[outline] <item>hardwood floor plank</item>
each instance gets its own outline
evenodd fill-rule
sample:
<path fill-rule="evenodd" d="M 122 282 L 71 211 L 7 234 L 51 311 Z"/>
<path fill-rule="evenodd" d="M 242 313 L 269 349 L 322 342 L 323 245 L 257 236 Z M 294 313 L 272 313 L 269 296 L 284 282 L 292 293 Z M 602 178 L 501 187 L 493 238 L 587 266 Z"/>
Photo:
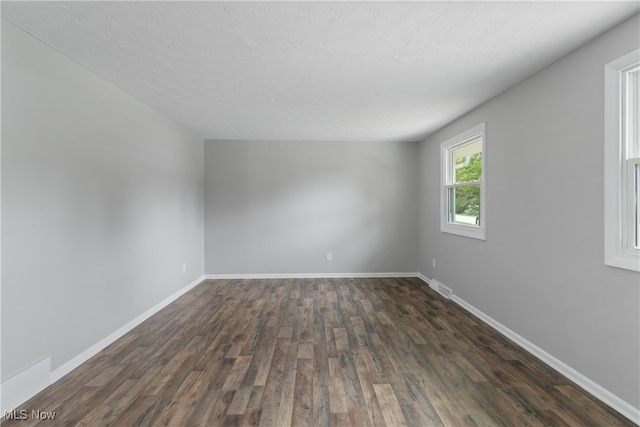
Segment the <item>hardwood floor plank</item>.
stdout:
<path fill-rule="evenodd" d="M 259 409 L 262 401 L 262 396 L 264 391 L 264 387 L 260 386 L 256 386 L 252 388 L 251 396 L 249 402 L 247 406 L 247 410 L 258 409 Z"/>
<path fill-rule="evenodd" d="M 299 341 L 302 343 L 307 342 L 313 342 L 314 338 L 314 327 L 313 323 L 314 317 L 314 302 L 313 298 L 307 297 L 303 299 L 300 333 Z M 307 286 L 307 288 L 311 288 L 311 286 Z"/>
<path fill-rule="evenodd" d="M 234 364 L 222 387 L 223 390 L 234 390 L 238 389 L 240 385 L 243 381 L 248 370 L 252 360 L 252 356 L 238 356 L 235 360 Z"/>
<path fill-rule="evenodd" d="M 633 426 L 630 422 L 502 335 L 414 278 L 334 278 L 330 279 L 206 280 L 109 346 L 81 366 L 17 409 L 55 411 L 55 421 L 3 419 L 1 425 L 25 427 L 39 425 L 74 426 L 268 426 L 447 426 Z"/>
<path fill-rule="evenodd" d="M 437 412 L 417 382 L 415 382 L 415 378 L 402 377 L 392 379 L 391 384 L 399 402 L 402 402 L 402 408 L 408 425 L 418 426 L 420 425 L 436 427 L 444 425 Z"/>
<path fill-rule="evenodd" d="M 318 344 L 314 346 L 313 368 L 314 366 L 313 379 L 313 421 L 314 425 L 321 426 L 329 425 L 330 419 L 329 396 L 329 375 L 327 351 L 326 345 Z"/>
<path fill-rule="evenodd" d="M 272 366 L 269 372 L 264 388 L 261 406 L 262 412 L 260 421 L 260 425 L 270 426 L 277 425 L 277 421 L 280 405 L 285 376 L 288 369 L 287 362 L 289 350 L 291 344 L 288 338 L 278 338 L 276 344 L 272 360 Z"/>
<path fill-rule="evenodd" d="M 243 417 L 240 423 L 240 426 L 260 426 L 261 410 L 259 409 L 252 409 L 247 411 Z"/>
<path fill-rule="evenodd" d="M 313 344 L 311 343 L 305 342 L 307 343 L 299 343 L 298 348 L 298 358 L 303 359 L 312 359 L 313 357 Z"/>
<path fill-rule="evenodd" d="M 367 345 L 367 332 L 363 318 L 359 316 L 351 316 L 350 319 L 351 325 L 355 338 L 358 347 L 363 347 Z"/>
<path fill-rule="evenodd" d="M 224 425 L 227 410 L 233 399 L 235 394 L 235 390 L 221 390 L 218 394 L 214 402 L 208 408 L 203 418 L 204 422 L 203 425 L 214 426 Z"/>
<path fill-rule="evenodd" d="M 373 384 L 379 384 L 383 382 L 381 378 L 376 371 L 369 367 L 365 359 L 369 352 L 363 348 L 359 348 L 354 354 L 356 371 L 358 375 L 358 379 L 360 383 L 360 387 L 369 419 L 371 419 L 372 425 L 384 425 L 384 421 L 380 407 L 373 388 Z"/>
<path fill-rule="evenodd" d="M 242 388 L 237 390 L 231 403 L 228 409 L 227 414 L 234 415 L 244 415 L 247 409 L 251 396 L 253 389 L 252 387 L 248 388 Z"/>
<path fill-rule="evenodd" d="M 287 371 L 285 375 L 277 420 L 276 425 L 281 426 L 291 425 L 293 413 L 295 392 L 295 384 L 297 373 L 297 367 L 298 361 L 297 356 L 292 358 L 291 354 L 296 355 L 298 351 L 292 350 L 287 365 L 290 367 Z"/>
<path fill-rule="evenodd" d="M 157 397 L 153 396 L 139 394 L 141 395 L 136 396 L 129 406 L 122 413 L 118 421 L 118 425 L 123 426 L 150 426 L 152 418 L 155 418 L 155 412 L 163 408 L 156 408 L 157 401 Z M 184 411 L 188 411 L 187 407 Z"/>
<path fill-rule="evenodd" d="M 297 362 L 297 368 L 296 373 L 293 406 L 292 421 L 292 425 L 297 426 L 313 426 L 313 362 L 312 358 L 299 358 Z"/>
<path fill-rule="evenodd" d="M 198 371 L 192 371 L 178 389 L 172 398 L 169 404 L 165 406 L 155 423 L 161 425 L 182 425 L 188 416 L 190 415 L 189 406 L 185 404 L 189 393 L 192 389 L 202 373 Z"/>
<path fill-rule="evenodd" d="M 265 386 L 271 367 L 273 357 L 275 350 L 275 345 L 269 348 L 264 356 L 261 360 L 259 369 L 256 375 L 254 383 L 255 386 Z"/>
<path fill-rule="evenodd" d="M 406 424 L 400 405 L 390 384 L 374 384 L 373 387 L 377 398 L 378 398 L 384 419 L 389 426 L 405 426 Z"/>
<path fill-rule="evenodd" d="M 348 408 L 345 389 L 343 381 L 339 376 L 329 376 L 329 399 L 330 413 L 333 414 L 341 413 L 344 414 L 348 413 L 347 407 Z"/>
<path fill-rule="evenodd" d="M 223 358 L 213 361 L 210 369 L 205 369 L 202 376 L 199 379 L 200 386 L 195 389 L 193 395 L 200 395 L 199 399 L 194 403 L 191 415 L 187 421 L 187 425 L 204 426 L 205 418 L 208 410 L 213 404 L 222 390 L 222 386 L 232 368 L 233 359 Z M 226 347 L 222 347 L 220 350 L 225 353 Z M 207 370 L 209 375 L 205 376 Z"/>
<path fill-rule="evenodd" d="M 479 386 L 483 394 L 492 404 L 500 414 L 506 425 L 511 426 L 533 426 L 556 425 L 560 426 L 565 424 L 564 422 L 558 423 L 554 422 L 548 425 L 550 418 L 541 410 L 540 417 L 532 416 L 521 410 L 519 406 L 512 403 L 509 398 L 505 395 L 503 390 L 496 388 L 490 384 L 486 383 L 480 383 Z"/>
<path fill-rule="evenodd" d="M 346 350 L 350 348 L 349 344 L 349 340 L 347 336 L 347 332 L 345 328 L 333 328 L 333 332 L 336 348 L 336 350 Z"/>
<path fill-rule="evenodd" d="M 591 403 L 592 399 L 588 397 L 582 392 L 572 385 L 560 385 L 553 387 L 563 395 L 567 397 L 567 404 L 563 408 L 562 412 L 559 412 L 560 405 L 556 405 L 555 411 L 560 417 L 565 418 L 565 414 L 576 414 L 582 423 L 592 425 L 604 425 L 610 418 L 611 412 L 608 408 L 602 407 L 593 407 Z"/>

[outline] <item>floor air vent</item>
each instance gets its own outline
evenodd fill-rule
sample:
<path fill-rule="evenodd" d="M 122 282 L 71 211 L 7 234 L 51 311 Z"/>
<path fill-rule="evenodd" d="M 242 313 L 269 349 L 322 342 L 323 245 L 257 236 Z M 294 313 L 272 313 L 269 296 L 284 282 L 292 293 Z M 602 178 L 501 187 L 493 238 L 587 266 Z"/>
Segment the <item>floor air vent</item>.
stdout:
<path fill-rule="evenodd" d="M 430 283 L 430 287 L 443 296 L 448 299 L 450 299 L 453 293 L 452 289 L 451 289 L 434 279 L 432 279 Z"/>

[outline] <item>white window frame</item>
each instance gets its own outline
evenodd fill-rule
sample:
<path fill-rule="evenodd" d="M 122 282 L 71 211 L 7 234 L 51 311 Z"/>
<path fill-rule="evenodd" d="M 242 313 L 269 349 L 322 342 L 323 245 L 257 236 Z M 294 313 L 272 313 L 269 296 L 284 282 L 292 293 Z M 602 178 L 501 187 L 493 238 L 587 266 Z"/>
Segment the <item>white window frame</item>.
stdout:
<path fill-rule="evenodd" d="M 441 195 L 441 212 L 440 214 L 441 232 L 449 233 L 478 239 L 482 240 L 486 240 L 486 225 L 487 221 L 486 208 L 486 157 L 486 130 L 485 123 L 482 123 L 446 141 L 441 144 L 441 159 L 440 163 L 441 177 L 441 183 L 440 187 Z M 482 147 L 482 179 L 474 183 L 480 185 L 480 224 L 477 226 L 471 226 L 453 223 L 449 222 L 449 194 L 448 189 L 455 186 L 449 179 L 454 175 L 452 168 L 451 157 L 453 150 L 474 141 L 478 139 L 480 136 Z"/>
<path fill-rule="evenodd" d="M 627 88 L 627 72 L 640 63 L 640 50 L 636 50 L 610 63 L 605 66 L 605 122 L 604 173 L 605 264 L 611 266 L 640 272 L 640 250 L 634 244 L 637 223 L 635 210 L 636 202 L 634 166 L 640 163 L 640 152 L 631 152 L 631 140 L 640 131 L 638 122 L 639 102 L 638 87 L 633 88 L 634 94 Z"/>

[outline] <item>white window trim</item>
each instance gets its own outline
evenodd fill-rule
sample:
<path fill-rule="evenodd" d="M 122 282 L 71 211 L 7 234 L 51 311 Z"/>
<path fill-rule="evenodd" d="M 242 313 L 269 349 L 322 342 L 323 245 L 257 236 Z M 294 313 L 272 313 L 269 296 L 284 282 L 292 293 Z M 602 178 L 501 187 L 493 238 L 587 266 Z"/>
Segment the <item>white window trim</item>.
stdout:
<path fill-rule="evenodd" d="M 632 224 L 633 214 L 633 198 L 632 188 L 627 188 L 631 181 L 632 166 L 637 159 L 626 160 L 626 150 L 623 111 L 624 113 L 622 92 L 624 71 L 640 60 L 640 49 L 610 63 L 605 66 L 605 76 L 604 167 L 605 264 L 611 266 L 640 272 L 640 251 L 629 241 L 633 232 L 628 228 Z"/>
<path fill-rule="evenodd" d="M 486 207 L 486 181 L 487 177 L 486 170 L 486 134 L 485 123 L 482 123 L 442 143 L 441 144 L 441 158 L 440 162 L 441 176 L 440 190 L 441 194 L 440 229 L 444 232 L 474 238 L 482 240 L 486 240 L 486 226 L 487 222 Z M 481 136 L 482 144 L 482 179 L 480 182 L 480 226 L 468 226 L 457 224 L 448 223 L 448 203 L 447 180 L 450 166 L 449 157 L 452 150 L 457 147 Z"/>

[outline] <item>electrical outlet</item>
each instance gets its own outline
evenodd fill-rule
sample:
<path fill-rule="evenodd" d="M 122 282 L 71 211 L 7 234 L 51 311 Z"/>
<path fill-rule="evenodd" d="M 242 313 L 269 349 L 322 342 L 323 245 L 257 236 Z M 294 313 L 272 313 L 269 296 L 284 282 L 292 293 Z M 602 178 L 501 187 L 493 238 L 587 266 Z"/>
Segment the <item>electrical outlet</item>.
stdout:
<path fill-rule="evenodd" d="M 327 252 L 326 256 L 326 260 L 328 261 L 332 261 L 332 254 L 331 252 Z"/>
<path fill-rule="evenodd" d="M 434 268 L 436 268 L 436 260 L 434 257 L 432 261 L 433 267 Z"/>
<path fill-rule="evenodd" d="M 186 263 L 183 263 L 182 268 L 182 273 L 186 273 Z"/>

